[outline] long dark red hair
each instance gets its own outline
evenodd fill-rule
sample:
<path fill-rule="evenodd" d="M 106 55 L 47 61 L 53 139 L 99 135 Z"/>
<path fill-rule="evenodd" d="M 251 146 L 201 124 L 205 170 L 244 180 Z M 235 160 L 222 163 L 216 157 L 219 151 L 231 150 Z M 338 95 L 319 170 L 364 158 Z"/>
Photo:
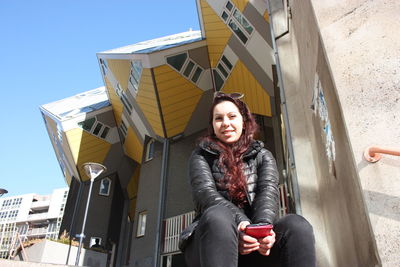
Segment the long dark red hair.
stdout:
<path fill-rule="evenodd" d="M 246 152 L 253 141 L 254 134 L 257 132 L 258 128 L 256 121 L 245 103 L 239 99 L 231 97 L 229 94 L 224 94 L 220 93 L 215 97 L 210 110 L 209 119 L 208 134 L 202 138 L 203 141 L 210 142 L 217 146 L 220 152 L 219 161 L 219 167 L 225 170 L 225 175 L 221 186 L 226 188 L 234 204 L 238 205 L 239 207 L 243 207 L 247 201 L 246 195 L 247 187 L 247 182 L 243 170 L 242 156 Z M 227 144 L 220 141 L 215 135 L 213 127 L 213 112 L 216 105 L 225 101 L 229 101 L 235 104 L 243 118 L 243 129 L 239 140 L 232 144 Z"/>

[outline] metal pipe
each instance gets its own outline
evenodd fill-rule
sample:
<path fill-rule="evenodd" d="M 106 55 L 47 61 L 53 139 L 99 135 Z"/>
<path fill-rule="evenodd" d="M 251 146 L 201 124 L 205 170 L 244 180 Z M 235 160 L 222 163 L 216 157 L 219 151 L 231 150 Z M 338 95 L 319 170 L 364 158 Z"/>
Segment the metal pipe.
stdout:
<path fill-rule="evenodd" d="M 382 158 L 382 154 L 387 154 L 396 156 L 400 156 L 400 149 L 391 148 L 378 146 L 370 146 L 366 148 L 364 152 L 364 158 L 369 162 L 374 163 L 378 161 Z"/>
<path fill-rule="evenodd" d="M 80 255 L 84 237 L 85 237 L 84 233 L 88 210 L 90 202 L 91 197 L 91 193 L 93 185 L 94 178 L 91 178 L 90 181 L 90 185 L 89 189 L 88 198 L 86 205 L 82 227 L 81 234 L 80 232 L 79 238 L 80 238 L 78 250 L 76 259 L 75 266 L 78 266 L 79 262 Z"/>
<path fill-rule="evenodd" d="M 296 167 L 293 148 L 291 133 L 289 122 L 288 113 L 286 104 L 286 100 L 282 75 L 279 58 L 276 41 L 274 34 L 273 20 L 272 16 L 270 3 L 268 1 L 268 13 L 270 20 L 270 25 L 274 54 L 276 62 L 278 79 L 280 91 L 280 97 L 281 101 L 282 109 L 281 109 L 283 117 L 286 130 L 285 135 L 286 133 L 286 139 L 289 153 L 289 157 L 290 165 L 292 176 L 292 186 L 294 197 L 296 214 L 302 214 L 299 189 L 296 171 Z"/>
<path fill-rule="evenodd" d="M 165 203 L 166 188 L 167 176 L 167 172 L 169 152 L 169 140 L 165 137 L 163 145 L 163 153 L 161 171 L 161 175 L 160 188 L 159 199 L 158 214 L 156 240 L 156 247 L 154 257 L 154 267 L 160 266 L 161 258 L 160 259 L 161 251 L 161 241 L 162 223 L 164 215 Z"/>
<path fill-rule="evenodd" d="M 74 207 L 74 209 L 69 230 L 69 247 L 67 255 L 66 263 L 64 264 L 68 265 L 69 264 L 69 260 L 72 243 L 72 233 L 75 232 L 75 221 L 76 213 L 78 208 L 78 204 L 80 207 L 80 203 L 83 189 L 83 184 L 80 180 L 73 177 L 74 180 L 71 181 L 78 182 L 79 184 L 79 186 L 77 198 Z"/>

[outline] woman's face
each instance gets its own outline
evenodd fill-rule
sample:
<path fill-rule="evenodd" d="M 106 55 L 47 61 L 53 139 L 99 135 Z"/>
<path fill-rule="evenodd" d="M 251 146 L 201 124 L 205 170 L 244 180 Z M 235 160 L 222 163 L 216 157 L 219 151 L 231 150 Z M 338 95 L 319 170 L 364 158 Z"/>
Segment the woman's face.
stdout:
<path fill-rule="evenodd" d="M 223 101 L 215 106 L 213 110 L 213 126 L 214 132 L 217 138 L 221 141 L 225 143 L 230 144 L 238 141 L 242 133 L 243 127 L 243 118 L 239 111 L 239 110 L 235 104 L 229 101 Z"/>

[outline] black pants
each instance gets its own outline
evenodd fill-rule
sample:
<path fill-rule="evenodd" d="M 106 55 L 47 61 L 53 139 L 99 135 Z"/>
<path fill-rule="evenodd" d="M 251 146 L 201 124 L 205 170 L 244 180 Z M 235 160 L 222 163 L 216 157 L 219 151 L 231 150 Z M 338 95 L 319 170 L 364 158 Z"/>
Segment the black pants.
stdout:
<path fill-rule="evenodd" d="M 189 244 L 185 250 L 185 260 L 188 267 L 258 267 L 282 266 L 299 267 L 316 267 L 315 256 L 314 238 L 312 226 L 302 217 L 298 215 L 292 214 L 279 219 L 274 225 L 274 230 L 276 234 L 276 241 L 269 256 L 263 256 L 256 251 L 247 255 L 240 255 L 238 252 L 238 235 L 237 226 L 231 213 L 225 206 L 213 206 L 205 211 L 200 220 L 193 237 Z"/>

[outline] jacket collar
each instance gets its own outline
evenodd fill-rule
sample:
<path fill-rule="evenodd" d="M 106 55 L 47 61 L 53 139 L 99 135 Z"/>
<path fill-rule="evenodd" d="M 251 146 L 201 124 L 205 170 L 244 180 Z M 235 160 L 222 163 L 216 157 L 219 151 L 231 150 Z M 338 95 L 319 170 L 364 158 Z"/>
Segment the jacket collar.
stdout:
<path fill-rule="evenodd" d="M 256 154 L 264 147 L 264 143 L 263 142 L 258 140 L 254 140 L 250 145 L 248 149 L 244 154 L 242 157 L 243 158 L 251 157 L 252 156 Z M 219 155 L 221 151 L 221 150 L 214 142 L 204 141 L 204 140 L 199 143 L 199 147 L 207 152 L 215 155 Z"/>

